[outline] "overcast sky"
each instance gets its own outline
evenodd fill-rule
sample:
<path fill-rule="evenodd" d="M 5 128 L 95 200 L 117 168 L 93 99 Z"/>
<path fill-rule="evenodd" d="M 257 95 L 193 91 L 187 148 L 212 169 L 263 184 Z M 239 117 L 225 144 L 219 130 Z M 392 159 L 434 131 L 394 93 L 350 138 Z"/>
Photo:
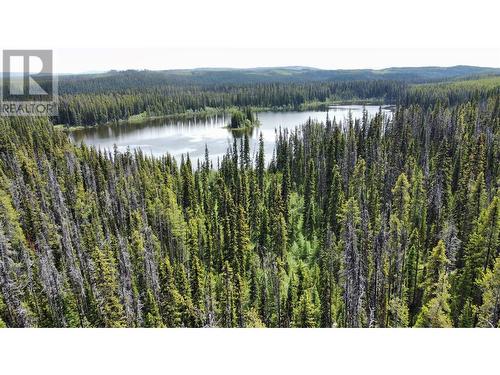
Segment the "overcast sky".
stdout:
<path fill-rule="evenodd" d="M 398 66 L 438 66 L 471 65 L 487 67 L 500 67 L 500 49 L 359 49 L 256 49 L 192 48 L 188 49 L 170 48 L 120 48 L 84 49 L 55 49 L 54 54 L 54 62 L 56 73 L 77 73 L 98 71 L 134 69 L 148 69 L 153 70 L 210 67 L 224 67 L 241 68 L 283 66 L 306 66 L 327 69 L 359 69 L 364 68 L 379 69 Z"/>
<path fill-rule="evenodd" d="M 73 73 L 114 69 L 162 69 L 208 67 L 248 67 L 298 65 L 332 69 L 384 68 L 394 66 L 437 66 L 468 65 L 500 67 L 500 40 L 498 33 L 499 2 L 491 0 L 453 1 L 420 0 L 416 3 L 397 0 L 310 0 L 306 1 L 280 0 L 253 0 L 249 2 L 233 0 L 195 0 L 167 1 L 149 0 L 116 2 L 97 0 L 87 0 L 81 3 L 56 0 L 23 0 L 23 7 L 22 22 L 15 16 L 4 17 L 0 23 L 0 49 L 56 49 L 55 66 L 57 72 Z"/>

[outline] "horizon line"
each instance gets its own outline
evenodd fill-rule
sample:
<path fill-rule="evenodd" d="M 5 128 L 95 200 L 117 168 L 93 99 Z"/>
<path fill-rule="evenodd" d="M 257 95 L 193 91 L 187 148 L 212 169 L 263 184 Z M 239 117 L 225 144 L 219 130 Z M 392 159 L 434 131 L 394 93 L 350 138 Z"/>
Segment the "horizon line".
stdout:
<path fill-rule="evenodd" d="M 220 66 L 206 66 L 179 68 L 152 69 L 148 68 L 130 68 L 122 69 L 112 68 L 101 70 L 100 69 L 85 71 L 64 71 L 56 72 L 53 74 L 62 75 L 66 74 L 79 75 L 77 74 L 83 75 L 100 74 L 112 72 L 125 72 L 129 71 L 146 72 L 144 71 L 155 72 L 182 71 L 201 70 L 229 70 L 240 71 L 262 69 L 306 69 L 324 71 L 381 71 L 391 69 L 434 68 L 452 68 L 463 67 L 500 70 L 500 67 L 462 64 L 458 64 L 456 65 L 419 65 L 413 66 L 407 65 L 393 66 L 389 66 L 382 68 L 323 68 L 305 65 L 287 65 L 265 66 L 242 67 Z M 11 72 L 11 74 L 21 74 L 24 72 Z"/>

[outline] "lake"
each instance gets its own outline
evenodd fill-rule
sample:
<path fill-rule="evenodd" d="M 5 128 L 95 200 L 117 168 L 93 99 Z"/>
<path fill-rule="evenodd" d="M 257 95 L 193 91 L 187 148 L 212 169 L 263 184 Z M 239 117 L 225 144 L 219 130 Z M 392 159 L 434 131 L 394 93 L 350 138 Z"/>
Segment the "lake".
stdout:
<path fill-rule="evenodd" d="M 222 157 L 232 143 L 233 133 L 224 128 L 230 121 L 230 115 L 220 115 L 205 119 L 177 120 L 168 119 L 154 120 L 138 124 L 124 123 L 107 125 L 71 131 L 70 136 L 73 142 L 78 143 L 83 142 L 96 148 L 112 150 L 116 143 L 118 151 L 124 151 L 128 148 L 133 149 L 141 148 L 145 154 L 159 156 L 168 153 L 179 159 L 182 154 L 189 153 L 193 161 L 199 158 L 204 158 L 206 144 L 208 148 L 210 157 L 216 166 L 217 158 Z M 266 159 L 270 160 L 274 147 L 276 133 L 275 129 L 284 128 L 292 129 L 304 123 L 310 118 L 325 122 L 328 111 L 280 112 L 267 111 L 257 113 L 261 126 L 253 129 L 250 140 L 252 156 L 257 149 L 259 134 L 263 134 Z M 353 118 L 361 118 L 364 107 L 369 117 L 373 117 L 379 110 L 379 106 L 367 105 L 338 105 L 329 107 L 328 114 L 331 119 L 335 118 L 337 122 L 346 120 L 350 111 Z M 382 111 L 388 118 L 393 114 L 388 106 L 383 106 Z"/>

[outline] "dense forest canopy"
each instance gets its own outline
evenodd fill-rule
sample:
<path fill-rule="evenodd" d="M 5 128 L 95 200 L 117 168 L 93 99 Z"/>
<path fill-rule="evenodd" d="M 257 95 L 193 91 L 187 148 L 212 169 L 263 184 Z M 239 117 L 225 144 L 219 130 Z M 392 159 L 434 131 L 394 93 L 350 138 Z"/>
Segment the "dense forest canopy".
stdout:
<path fill-rule="evenodd" d="M 278 131 L 274 156 L 266 166 L 262 141 L 253 159 L 247 136 L 237 139 L 217 167 L 212 165 L 209 158 L 194 164 L 188 154 L 177 161 L 168 154 L 158 159 L 139 152 L 98 151 L 84 145 L 76 146 L 45 118 L 0 118 L 0 325 L 11 327 L 464 327 L 499 327 L 500 317 L 500 99 L 498 86 L 488 83 L 495 77 L 457 83 L 408 86 L 405 82 L 372 80 L 351 82 L 283 83 L 231 86 L 225 89 L 167 86 L 144 90 L 63 95 L 62 115 L 71 124 L 91 124 L 148 111 L 152 113 L 221 106 L 291 105 L 330 97 L 336 91 L 397 96 L 402 99 L 390 121 L 380 113 L 373 118 L 347 119 L 344 123 L 307 121 L 292 131 Z"/>
<path fill-rule="evenodd" d="M 215 68 L 170 70 L 160 71 L 142 70 L 110 71 L 105 73 L 77 75 L 63 75 L 59 77 L 61 93 L 68 94 L 105 92 L 111 89 L 120 91 L 148 87 L 148 88 L 167 85 L 180 86 L 202 86 L 235 85 L 274 83 L 300 83 L 332 81 L 342 82 L 351 81 L 366 81 L 375 80 L 398 81 L 413 83 L 435 82 L 484 75 L 500 75 L 500 69 L 469 66 L 456 66 L 452 67 L 416 67 L 390 68 L 378 70 L 363 69 L 351 70 L 327 70 L 304 67 L 286 67 L 242 69 Z"/>

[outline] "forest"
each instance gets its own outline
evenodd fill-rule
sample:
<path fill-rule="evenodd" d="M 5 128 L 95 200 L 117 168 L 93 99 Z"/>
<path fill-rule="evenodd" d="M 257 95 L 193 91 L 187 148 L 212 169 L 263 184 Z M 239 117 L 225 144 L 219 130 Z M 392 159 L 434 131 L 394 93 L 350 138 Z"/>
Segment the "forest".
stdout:
<path fill-rule="evenodd" d="M 150 117 L 196 113 L 214 109 L 223 112 L 233 108 L 251 107 L 255 109 L 290 110 L 324 107 L 336 102 L 357 101 L 404 105 L 417 104 L 426 108 L 431 107 L 438 101 L 447 106 L 453 106 L 468 100 L 483 100 L 499 92 L 500 69 L 457 66 L 449 68 L 394 68 L 376 71 L 364 70 L 323 70 L 307 68 L 288 68 L 237 70 L 205 70 L 201 69 L 173 71 L 126 71 L 89 75 L 59 76 L 59 115 L 51 119 L 52 123 L 68 126 L 90 126 L 130 119 L 138 114 Z"/>
<path fill-rule="evenodd" d="M 500 327 L 500 93 L 492 77 L 441 83 L 414 83 L 381 80 L 259 83 L 250 85 L 228 84 L 224 87 L 160 85 L 157 89 L 118 89 L 114 92 L 63 93 L 59 119 L 0 117 L 0 326 L 11 327 Z M 205 160 L 193 161 L 188 154 L 177 160 L 167 154 L 161 157 L 148 156 L 139 151 L 99 151 L 91 147 L 71 143 L 66 133 L 51 124 L 56 123 L 75 125 L 100 123 L 147 111 L 166 113 L 206 107 L 295 106 L 310 100 L 322 101 L 336 96 L 399 98 L 392 120 L 379 115 L 320 122 L 310 120 L 291 131 L 277 129 L 275 151 L 269 164 L 265 162 L 262 134 L 258 149 L 252 152 L 247 135 L 235 140 L 223 158 L 214 166 L 207 147 Z"/>

